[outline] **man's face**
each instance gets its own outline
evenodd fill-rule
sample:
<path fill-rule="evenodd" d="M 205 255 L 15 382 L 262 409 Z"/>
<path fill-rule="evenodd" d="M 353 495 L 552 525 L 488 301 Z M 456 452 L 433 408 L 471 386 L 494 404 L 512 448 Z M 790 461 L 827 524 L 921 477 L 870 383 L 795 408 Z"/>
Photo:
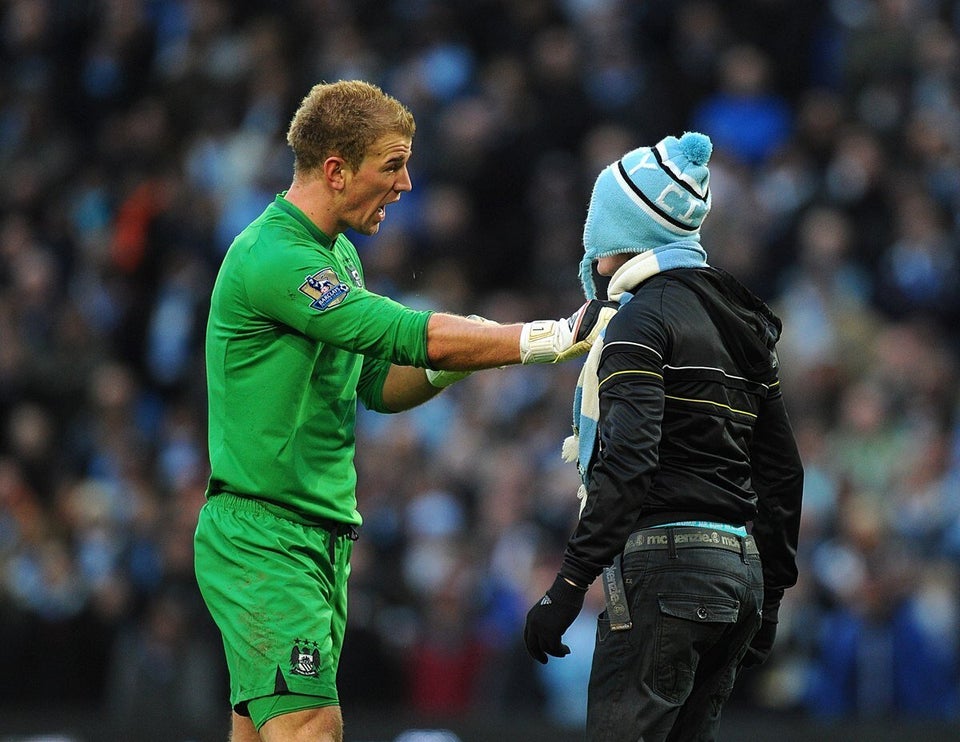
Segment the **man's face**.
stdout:
<path fill-rule="evenodd" d="M 372 235 L 376 233 L 385 217 L 385 205 L 398 201 L 402 192 L 412 190 L 412 184 L 407 168 L 407 163 L 411 155 L 412 142 L 410 138 L 395 133 L 384 135 L 372 145 L 357 171 L 344 170 L 345 185 L 339 218 L 342 229 L 350 228 L 361 234 Z"/>

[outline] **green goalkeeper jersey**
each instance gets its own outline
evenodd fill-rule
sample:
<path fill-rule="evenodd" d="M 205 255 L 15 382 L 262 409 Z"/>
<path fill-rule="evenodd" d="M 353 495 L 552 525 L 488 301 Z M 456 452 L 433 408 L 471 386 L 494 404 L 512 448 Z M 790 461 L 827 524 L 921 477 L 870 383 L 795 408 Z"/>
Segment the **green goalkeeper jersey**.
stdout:
<path fill-rule="evenodd" d="M 211 472 L 208 494 L 228 493 L 254 498 L 285 509 L 308 521 L 328 519 L 359 525 L 354 462 L 356 405 L 358 397 L 367 408 L 383 412 L 382 388 L 390 363 L 427 368 L 426 329 L 430 311 L 416 311 L 365 289 L 361 265 L 355 247 L 342 234 L 332 241 L 281 194 L 234 241 L 225 256 L 213 289 L 206 338 L 206 365 L 209 413 L 208 431 Z"/>

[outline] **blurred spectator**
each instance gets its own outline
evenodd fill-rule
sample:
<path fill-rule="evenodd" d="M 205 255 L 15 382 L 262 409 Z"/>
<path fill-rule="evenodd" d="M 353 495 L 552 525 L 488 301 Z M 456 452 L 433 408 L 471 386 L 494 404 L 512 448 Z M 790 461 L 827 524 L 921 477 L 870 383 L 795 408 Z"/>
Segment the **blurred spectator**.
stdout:
<path fill-rule="evenodd" d="M 877 303 L 895 319 L 920 316 L 929 318 L 939 327 L 953 326 L 960 317 L 960 299 L 955 288 L 960 284 L 960 240 L 948 231 L 947 223 L 937 202 L 921 190 L 913 190 L 908 184 L 903 189 L 903 195 L 896 201 L 894 241 L 883 250 L 878 268 Z"/>
<path fill-rule="evenodd" d="M 225 682 L 218 660 L 219 648 L 214 642 L 215 634 L 197 630 L 197 622 L 202 624 L 203 614 L 196 611 L 200 605 L 175 591 L 159 593 L 147 606 L 143 619 L 119 632 L 111 653 L 105 692 L 106 725 L 116 739 L 131 738 L 147 740 L 188 740 L 207 733 L 213 726 L 212 721 L 226 714 L 221 700 Z"/>
<path fill-rule="evenodd" d="M 934 561 L 923 563 L 910 549 L 910 539 L 895 540 L 871 503 L 855 496 L 841 508 L 837 538 L 824 542 L 812 560 L 813 570 L 831 604 L 821 622 L 807 704 L 813 714 L 830 716 L 952 718 L 958 712 L 955 688 L 958 666 L 956 625 L 958 593 L 956 569 Z"/>
<path fill-rule="evenodd" d="M 793 127 L 793 115 L 786 99 L 775 91 L 770 78 L 772 72 L 768 56 L 761 49 L 743 43 L 727 49 L 720 57 L 719 82 L 717 92 L 708 95 L 694 107 L 692 123 L 697 131 L 709 132 L 718 150 L 751 166 L 762 164 L 781 149 L 787 141 Z"/>

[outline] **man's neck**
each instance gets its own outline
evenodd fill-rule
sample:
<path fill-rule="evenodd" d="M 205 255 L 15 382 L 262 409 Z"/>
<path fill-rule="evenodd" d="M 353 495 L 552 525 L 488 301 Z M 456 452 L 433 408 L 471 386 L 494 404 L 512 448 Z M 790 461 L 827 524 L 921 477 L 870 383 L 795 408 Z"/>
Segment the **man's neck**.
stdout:
<path fill-rule="evenodd" d="M 330 238 L 335 239 L 339 231 L 330 203 L 330 196 L 324 189 L 322 181 L 318 180 L 303 180 L 295 178 L 284 197 L 289 202 L 298 208 L 313 222 L 316 227 Z"/>

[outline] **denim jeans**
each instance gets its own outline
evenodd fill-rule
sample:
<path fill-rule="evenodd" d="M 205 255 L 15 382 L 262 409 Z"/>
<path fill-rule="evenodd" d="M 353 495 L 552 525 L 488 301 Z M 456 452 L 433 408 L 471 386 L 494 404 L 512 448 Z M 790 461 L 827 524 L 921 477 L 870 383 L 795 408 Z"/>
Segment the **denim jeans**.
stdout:
<path fill-rule="evenodd" d="M 600 615 L 588 695 L 587 738 L 590 742 L 707 742 L 717 739 L 721 711 L 733 688 L 739 662 L 760 625 L 763 594 L 761 558 L 716 548 L 678 548 L 672 558 L 666 548 L 633 552 L 622 557 L 624 586 L 633 624 L 629 630 L 612 631 L 606 612 Z"/>

